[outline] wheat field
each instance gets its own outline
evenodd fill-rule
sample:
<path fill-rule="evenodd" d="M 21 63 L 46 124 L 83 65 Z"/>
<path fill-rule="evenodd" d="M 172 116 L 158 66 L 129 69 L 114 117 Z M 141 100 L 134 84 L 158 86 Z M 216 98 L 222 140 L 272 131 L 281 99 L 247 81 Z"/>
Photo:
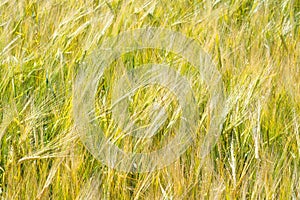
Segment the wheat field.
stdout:
<path fill-rule="evenodd" d="M 0 188 L 0 199 L 300 199 L 300 1 L 296 0 L 192 0 L 107 0 L 77 0 L 0 0 Z M 102 111 L 112 98 L 111 87 L 121 74 L 141 64 L 151 61 L 167 63 L 188 80 L 195 94 L 195 98 L 201 118 L 194 143 L 175 161 L 162 169 L 144 173 L 126 172 L 110 168 L 95 158 L 85 146 L 75 125 L 73 116 L 74 82 L 82 64 L 106 38 L 117 36 L 121 32 L 144 27 L 159 27 L 179 32 L 195 40 L 211 57 L 222 77 L 227 113 L 219 138 L 206 156 L 201 157 L 202 138 L 207 132 L 210 120 L 209 107 L 210 96 L 207 92 L 207 87 L 196 70 L 177 55 L 160 50 L 145 49 L 123 55 L 106 70 L 98 86 L 96 109 L 100 125 L 108 134 L 111 130 L 112 116 L 110 112 Z M 142 102 L 151 103 L 155 97 L 163 97 L 168 92 L 161 88 L 152 87 L 147 89 L 142 89 L 132 98 L 132 104 L 140 113 L 144 108 Z M 160 136 L 136 150 L 159 148 L 169 141 Z M 172 114 L 178 106 L 175 99 L 170 98 L 168 112 Z M 117 143 L 130 150 L 133 139 Z M 139 124 L 149 123 L 149 116 L 140 116 Z M 169 116 L 168 122 L 176 123 L 176 116 Z M 148 114 L 146 108 L 143 113 Z M 167 124 L 162 131 L 168 128 Z"/>

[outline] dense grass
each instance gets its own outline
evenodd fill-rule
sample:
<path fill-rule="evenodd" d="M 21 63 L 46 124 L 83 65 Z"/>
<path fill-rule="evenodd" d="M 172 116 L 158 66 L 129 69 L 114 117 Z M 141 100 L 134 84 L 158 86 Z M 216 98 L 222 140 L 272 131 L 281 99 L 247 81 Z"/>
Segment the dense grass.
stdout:
<path fill-rule="evenodd" d="M 300 199 L 300 2 L 296 0 L 261 0 L 189 1 L 139 1 L 135 0 L 97 1 L 67 1 L 1 0 L 0 5 L 0 150 L 0 196 L 5 199 L 180 199 Z M 80 65 L 105 38 L 116 35 L 120 32 L 148 26 L 162 27 L 180 32 L 196 40 L 212 57 L 223 77 L 229 111 L 219 140 L 207 157 L 199 159 L 201 140 L 197 140 L 180 159 L 164 169 L 148 173 L 125 173 L 108 168 L 92 156 L 83 145 L 75 128 L 72 117 L 72 90 L 74 80 Z M 205 92 L 205 87 L 199 78 L 199 74 L 175 55 L 170 54 L 164 59 L 165 52 L 147 50 L 124 55 L 119 61 L 128 63 L 129 68 L 137 63 L 146 63 L 151 60 L 173 63 L 174 68 L 189 79 L 196 94 L 199 109 L 204 116 L 208 115 L 207 101 L 209 97 Z M 99 113 L 104 103 L 110 100 L 109 86 L 118 75 L 118 68 L 112 66 L 99 86 Z M 199 129 L 199 137 L 205 133 L 209 119 L 207 116 Z M 141 91 L 144 99 L 153 98 L 155 88 L 148 91 Z M 110 115 L 103 114 L 101 120 L 110 119 Z M 102 126 L 107 127 L 103 121 Z"/>

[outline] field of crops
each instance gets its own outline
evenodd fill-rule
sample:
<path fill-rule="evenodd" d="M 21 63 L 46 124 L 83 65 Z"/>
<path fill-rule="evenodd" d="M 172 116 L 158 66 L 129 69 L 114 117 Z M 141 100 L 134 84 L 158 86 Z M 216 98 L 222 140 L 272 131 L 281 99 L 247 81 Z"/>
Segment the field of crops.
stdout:
<path fill-rule="evenodd" d="M 69 0 L 0 0 L 0 199 L 178 199 L 300 199 L 300 0 L 169 0 Z M 175 33 L 180 33 L 203 49 L 211 59 L 218 76 L 213 75 L 203 78 L 203 74 L 211 72 L 209 67 L 197 69 L 190 60 L 199 59 L 196 55 L 187 53 L 182 45 L 174 45 L 179 51 L 156 48 L 136 48 L 121 54 L 101 72 L 101 78 L 90 72 L 91 62 L 103 64 L 98 56 L 105 58 L 99 49 L 104 43 L 114 49 L 114 44 L 108 38 L 116 38 L 125 31 L 146 30 L 150 27 L 155 27 L 173 34 L 170 40 L 177 44 L 182 44 L 177 39 L 171 40 Z M 127 152 L 147 155 L 167 145 L 179 134 L 185 140 L 185 131 L 190 131 L 193 140 L 174 160 L 170 152 L 158 156 L 155 162 L 125 163 L 121 169 L 112 167 L 98 157 L 106 146 L 98 145 L 97 133 L 88 138 L 85 125 L 81 129 L 79 123 L 90 122 L 80 115 L 86 104 L 91 102 L 93 107 L 94 121 L 113 145 Z M 137 87 L 131 93 L 122 89 L 131 88 L 136 74 L 145 78 L 140 83 L 146 87 Z M 122 45 L 147 40 L 143 35 L 139 38 L 124 36 Z M 89 100 L 78 90 L 88 91 L 93 87 L 97 88 L 93 100 Z M 159 84 L 149 84 L 153 80 L 159 81 L 174 86 L 173 92 Z M 91 79 L 79 79 L 82 73 L 95 79 L 96 86 L 90 83 Z M 150 41 L 161 46 L 164 35 Z M 217 92 L 211 89 L 218 80 L 222 85 Z M 222 104 L 215 100 L 214 96 L 222 94 Z M 214 121 L 220 118 L 214 116 L 221 116 L 220 124 L 214 129 Z M 147 79 L 148 68 L 156 75 Z M 128 99 L 128 104 L 116 101 L 123 97 Z M 144 67 L 149 63 L 162 64 L 156 67 Z M 194 126 L 185 122 L 186 118 L 193 120 Z M 145 165 L 148 170 L 136 170 Z M 166 65 L 173 70 L 163 70 Z M 177 75 L 184 78 L 176 80 Z M 106 154 L 107 160 L 113 158 Z M 185 129 L 179 129 L 183 123 Z M 159 169 L 154 168 L 160 164 Z"/>

